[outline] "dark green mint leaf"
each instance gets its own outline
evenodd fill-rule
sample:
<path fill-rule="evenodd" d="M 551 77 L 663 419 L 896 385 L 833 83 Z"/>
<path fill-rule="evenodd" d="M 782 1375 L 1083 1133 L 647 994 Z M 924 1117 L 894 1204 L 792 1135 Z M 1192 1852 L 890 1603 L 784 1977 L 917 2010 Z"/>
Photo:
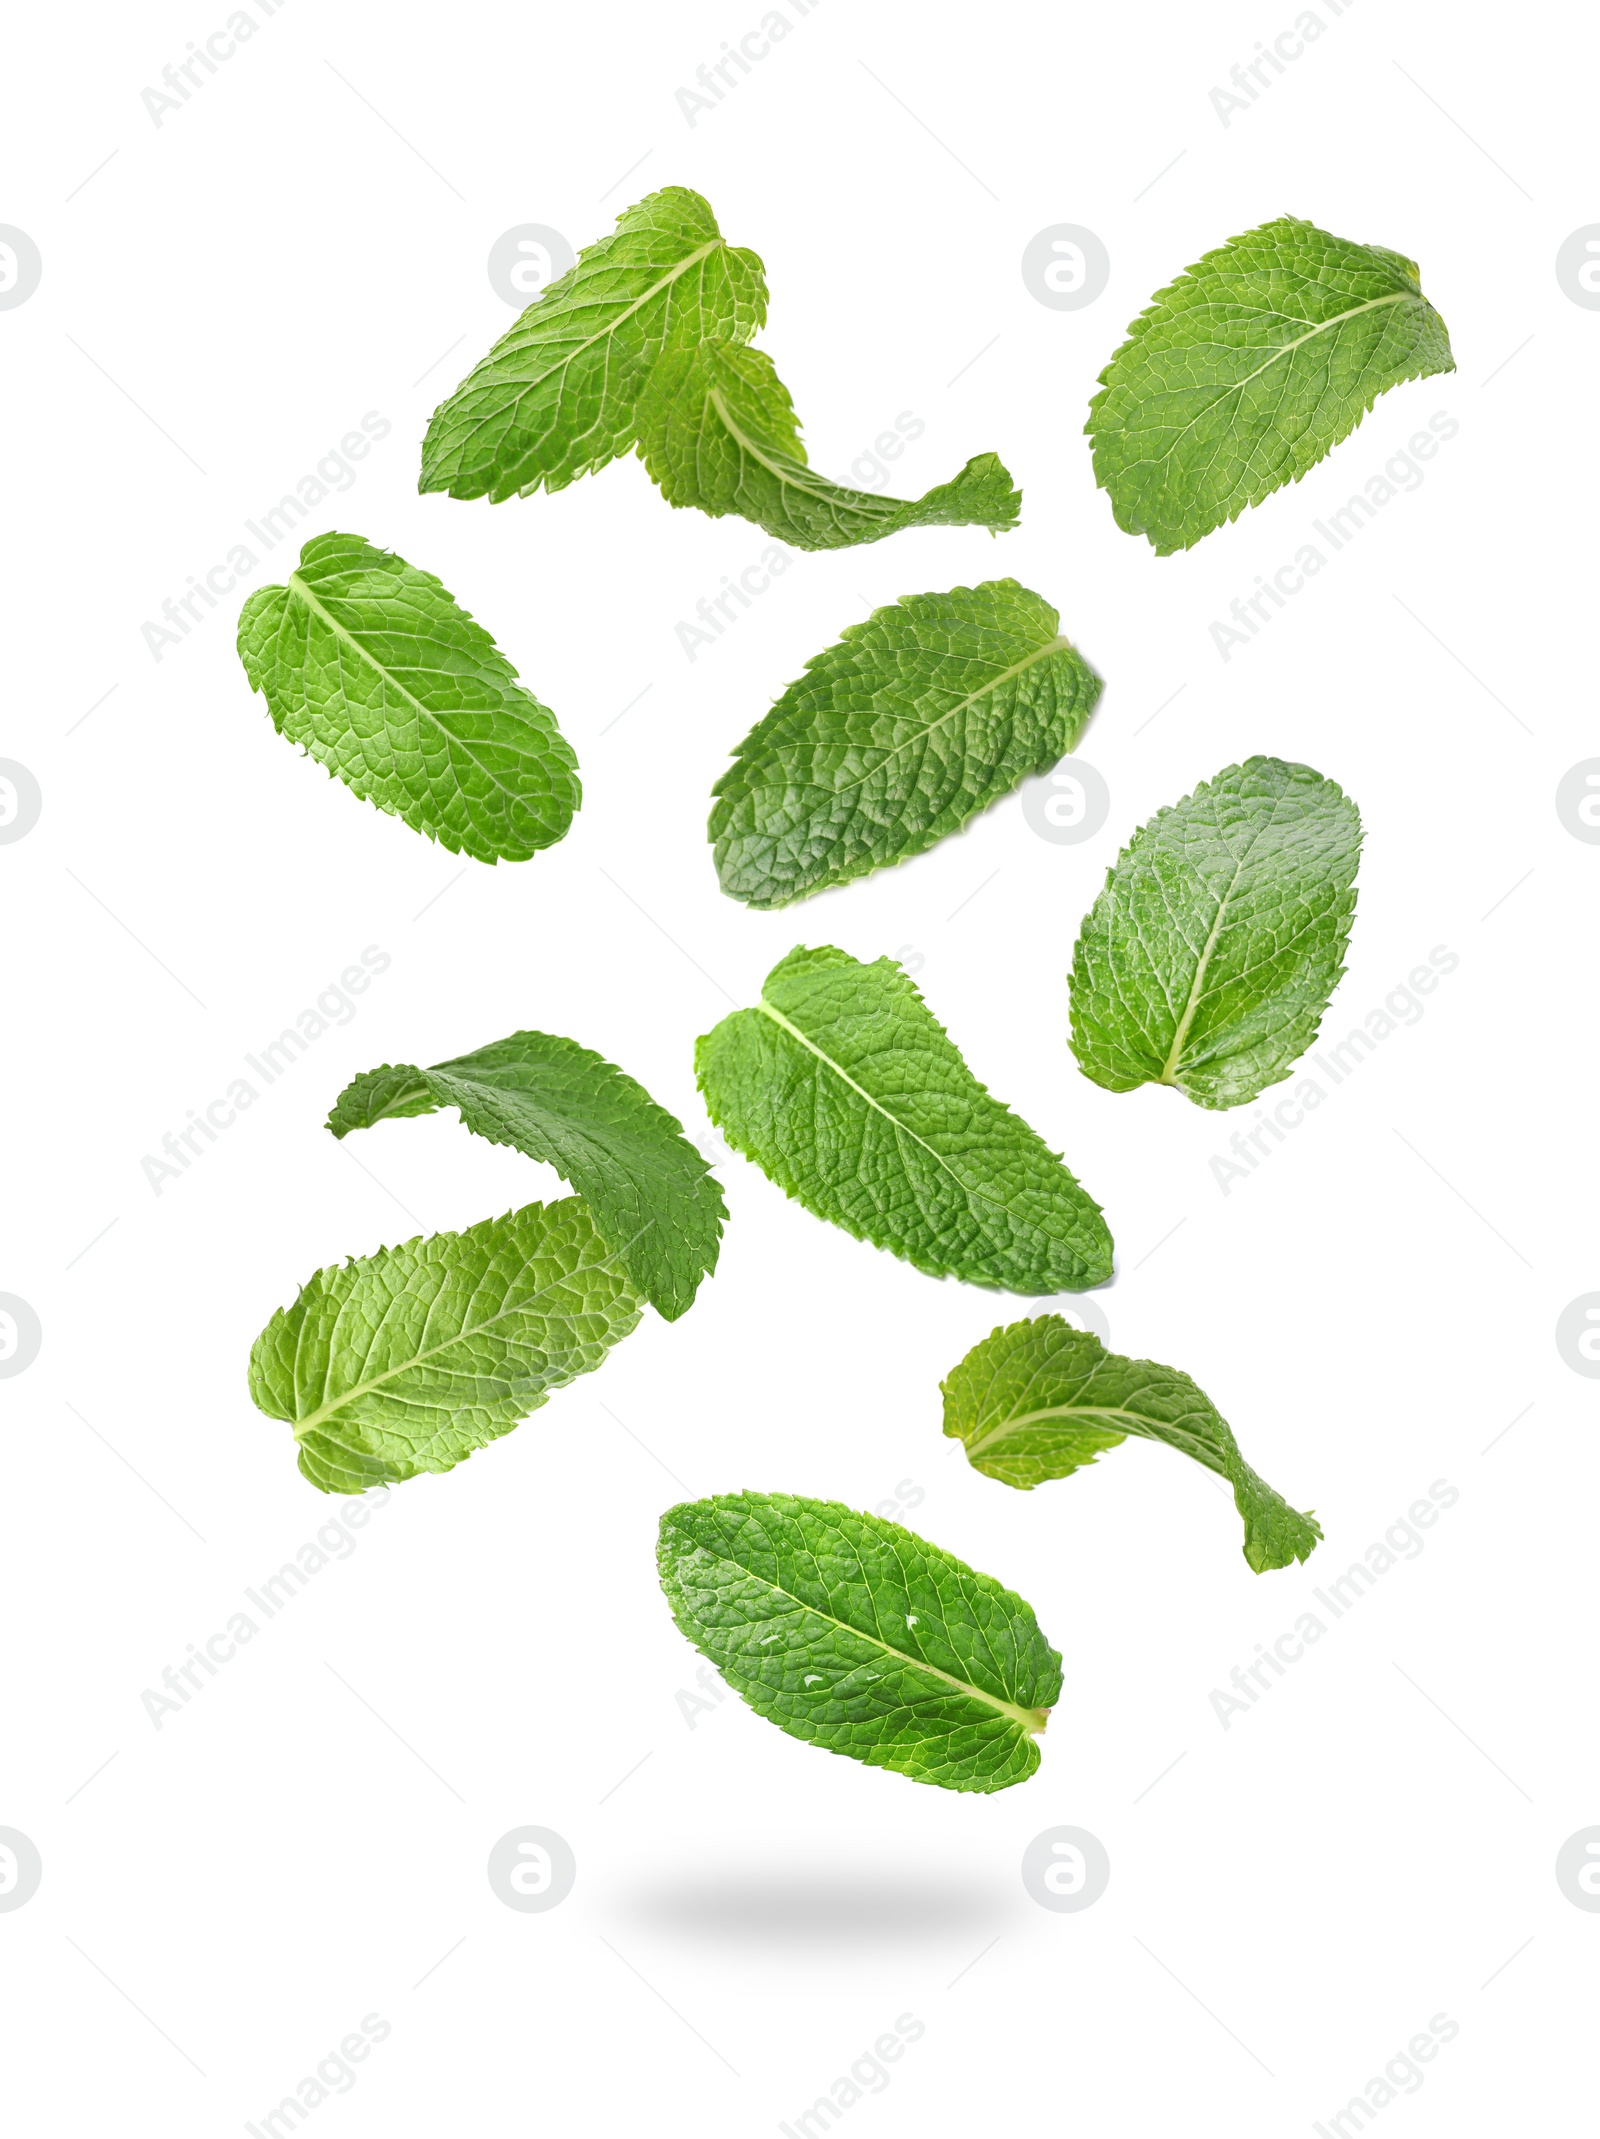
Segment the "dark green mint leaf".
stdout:
<path fill-rule="evenodd" d="M 658 1549 L 660 1578 L 678 1626 L 752 1708 L 795 1738 L 923 1782 L 966 1792 L 994 1792 L 1027 1779 L 1040 1764 L 1036 1740 L 1061 1692 L 1061 1662 L 1026 1603 L 998 1582 L 893 1523 L 832 1502 L 746 1492 L 675 1506 L 662 1519 Z"/>
<path fill-rule="evenodd" d="M 1100 694 L 1102 679 L 1060 633 L 1057 611 L 1012 579 L 902 599 L 845 630 L 839 642 L 820 653 L 737 747 L 732 767 L 718 779 L 709 830 L 723 891 L 756 908 L 774 908 L 927 850 L 1032 774 L 1044 773 L 1076 745 Z"/>
<path fill-rule="evenodd" d="M 725 1212 L 719 1185 L 677 1121 L 625 1072 L 567 1038 L 523 1030 L 470 1054 L 427 1068 L 384 1066 L 357 1077 L 339 1097 L 327 1125 L 336 1138 L 384 1119 L 414 1116 L 453 1105 L 469 1130 L 553 1166 L 586 1201 L 595 1225 L 612 1247 L 632 1283 L 670 1321 L 689 1308 L 701 1278 L 715 1267 Z"/>

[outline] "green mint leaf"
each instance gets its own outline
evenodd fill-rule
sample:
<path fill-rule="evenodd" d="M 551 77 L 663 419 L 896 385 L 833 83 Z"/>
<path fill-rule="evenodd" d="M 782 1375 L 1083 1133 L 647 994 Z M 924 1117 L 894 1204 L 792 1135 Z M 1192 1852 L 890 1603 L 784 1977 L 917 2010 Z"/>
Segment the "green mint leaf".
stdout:
<path fill-rule="evenodd" d="M 654 369 L 638 406 L 639 452 L 650 475 L 673 507 L 694 507 L 713 516 L 737 513 L 793 547 L 817 551 L 874 542 L 908 527 L 982 525 L 998 533 L 1016 525 L 1021 496 L 993 453 L 974 457 L 955 478 L 916 501 L 900 501 L 839 486 L 809 469 L 790 398 L 765 352 L 726 342 L 669 349 Z"/>
<path fill-rule="evenodd" d="M 1388 249 L 1339 239 L 1302 220 L 1283 216 L 1208 253 L 1152 300 L 1102 374 L 1087 423 L 1097 481 L 1109 493 L 1118 526 L 1147 536 L 1159 555 L 1185 549 L 1311 468 L 1355 428 L 1380 394 L 1403 381 L 1455 369 L 1445 323 L 1422 295 L 1417 265 Z"/>
<path fill-rule="evenodd" d="M 1256 1573 L 1305 1561 L 1323 1533 L 1311 1514 L 1297 1513 L 1244 1462 L 1228 1425 L 1189 1376 L 1169 1367 L 1112 1353 L 1093 1335 L 1049 1314 L 996 1329 L 969 1352 L 942 1384 L 945 1435 L 960 1439 L 973 1466 L 987 1476 L 1024 1491 L 1088 1465 L 1132 1434 L 1163 1443 L 1227 1479 L 1245 1526 L 1244 1557 Z"/>
<path fill-rule="evenodd" d="M 774 908 L 925 851 L 1031 775 L 1045 772 L 1076 745 L 1099 696 L 1103 681 L 1059 632 L 1058 612 L 1012 579 L 906 598 L 878 610 L 815 658 L 735 750 L 733 765 L 716 783 L 709 829 L 722 890 L 756 908 Z"/>
<path fill-rule="evenodd" d="M 706 200 L 686 188 L 670 186 L 623 211 L 613 234 L 583 249 L 571 270 L 547 287 L 431 417 L 423 447 L 419 489 L 496 502 L 542 489 L 554 492 L 632 449 L 636 442 L 635 407 L 648 372 L 665 350 L 704 339 L 745 340 L 763 324 L 768 296 L 759 257 L 725 242 Z"/>
<path fill-rule="evenodd" d="M 696 1075 L 710 1115 L 728 1140 L 806 1209 L 931 1274 L 1030 1295 L 1089 1288 L 1112 1275 L 1112 1241 L 1099 1207 L 1036 1133 L 980 1085 L 897 962 L 884 957 L 866 966 L 836 948 L 795 948 L 766 978 L 759 1007 L 735 1012 L 696 1043 Z"/>
<path fill-rule="evenodd" d="M 460 1232 L 430 1235 L 316 1272 L 289 1309 L 276 1312 L 253 1346 L 250 1365 L 251 1398 L 267 1416 L 293 1424 L 302 1474 L 323 1491 L 351 1493 L 451 1467 L 505 1433 L 545 1402 L 550 1392 L 600 1365 L 609 1349 L 636 1326 L 642 1308 L 577 1197 L 547 1206 L 533 1204 Z"/>
<path fill-rule="evenodd" d="M 427 1068 L 388 1065 L 360 1075 L 341 1094 L 326 1124 L 336 1138 L 384 1119 L 411 1117 L 453 1105 L 467 1129 L 553 1166 L 586 1202 L 597 1230 L 610 1243 L 632 1284 L 670 1322 L 690 1307 L 700 1281 L 716 1264 L 725 1209 L 717 1181 L 673 1117 L 625 1072 L 568 1038 L 522 1030 L 465 1056 Z"/>
<path fill-rule="evenodd" d="M 1112 1092 L 1152 1082 L 1174 1086 L 1198 1105 L 1219 1109 L 1241 1105 L 1284 1078 L 1313 1039 L 1342 970 L 1354 909 L 1362 826 L 1356 807 L 1333 782 L 1304 766 L 1258 756 L 1229 768 L 1144 824 L 1120 856 L 1078 936 L 1070 981 L 1071 1047 L 1085 1075 Z"/>
<path fill-rule="evenodd" d="M 662 1518 L 658 1547 L 660 1579 L 679 1628 L 753 1709 L 791 1735 L 829 1751 L 948 1789 L 991 1793 L 1028 1779 L 1040 1763 L 1036 1742 L 1061 1691 L 1061 1658 L 1045 1639 L 1029 1606 L 1003 1585 L 892 1522 L 828 1501 L 746 1492 L 676 1506 Z"/>
<path fill-rule="evenodd" d="M 240 612 L 237 647 L 252 689 L 264 693 L 275 728 L 358 794 L 451 850 L 484 862 L 525 859 L 563 838 L 582 797 L 575 756 L 552 715 L 517 679 L 517 671 L 435 577 L 353 535 L 329 532 L 307 542 L 287 583 L 257 589 Z"/>

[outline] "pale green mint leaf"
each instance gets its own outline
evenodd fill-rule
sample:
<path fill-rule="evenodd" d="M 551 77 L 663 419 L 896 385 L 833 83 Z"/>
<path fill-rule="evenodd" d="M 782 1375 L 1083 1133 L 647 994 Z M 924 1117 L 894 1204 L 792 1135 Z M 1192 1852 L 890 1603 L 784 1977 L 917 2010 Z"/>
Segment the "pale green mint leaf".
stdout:
<path fill-rule="evenodd" d="M 765 318 L 767 295 L 760 259 L 724 241 L 706 200 L 683 187 L 669 187 L 624 210 L 613 234 L 581 250 L 574 267 L 546 288 L 431 418 L 424 443 L 419 489 L 496 502 L 540 490 L 554 492 L 634 448 L 636 405 L 647 374 L 665 350 L 711 337 L 740 342 L 756 332 Z"/>
<path fill-rule="evenodd" d="M 340 1095 L 326 1125 L 337 1138 L 385 1119 L 410 1117 L 453 1105 L 467 1129 L 554 1167 L 586 1202 L 597 1230 L 610 1243 L 633 1285 L 670 1322 L 690 1307 L 700 1281 L 716 1264 L 725 1211 L 719 1185 L 677 1121 L 625 1072 L 568 1038 L 521 1030 L 472 1053 L 428 1068 L 387 1065 L 359 1076 Z"/>
<path fill-rule="evenodd" d="M 1111 1091 L 1126 1091 L 1149 1081 L 1174 1086 L 1198 1105 L 1219 1109 L 1242 1105 L 1285 1077 L 1314 1038 L 1342 968 L 1356 902 L 1354 886 L 1362 837 L 1358 810 L 1336 784 L 1303 765 L 1256 756 L 1226 770 L 1144 824 L 1120 856 L 1079 934 L 1070 981 L 1071 1047 L 1085 1075 Z"/>
<path fill-rule="evenodd" d="M 941 1787 L 988 1794 L 1028 1779 L 1040 1763 L 1036 1742 L 1061 1691 L 1061 1658 L 1043 1636 L 1030 1606 L 995 1580 L 893 1523 L 830 1501 L 745 1492 L 674 1506 L 662 1519 L 657 1550 L 660 1578 L 678 1627 L 756 1712 L 807 1743 Z"/>
<path fill-rule="evenodd" d="M 435 577 L 354 535 L 328 532 L 307 542 L 287 584 L 261 587 L 245 602 L 238 624 L 238 650 L 253 690 L 263 692 L 274 726 L 358 794 L 454 851 L 484 862 L 524 859 L 562 839 L 582 798 L 575 756 L 550 711 L 517 681 L 517 671 Z"/>
<path fill-rule="evenodd" d="M 641 1305 L 581 1200 L 575 1197 L 545 1207 L 536 1203 L 460 1232 L 430 1235 L 316 1272 L 289 1309 L 276 1312 L 253 1346 L 249 1374 L 251 1398 L 265 1414 L 293 1424 L 301 1472 L 323 1491 L 351 1493 L 451 1467 L 505 1433 L 545 1402 L 550 1392 L 595 1368 L 640 1319 Z"/>
<path fill-rule="evenodd" d="M 909 527 L 981 525 L 999 533 L 1016 525 L 1021 502 L 1010 476 L 993 453 L 976 456 L 956 477 L 913 502 L 840 487 L 809 469 L 790 398 L 765 352 L 729 343 L 708 342 L 669 349 L 652 372 L 638 409 L 641 459 L 671 505 L 696 508 L 711 515 L 739 514 L 795 548 L 819 550 L 869 543 Z"/>
<path fill-rule="evenodd" d="M 1099 1207 L 1038 1135 L 979 1084 L 898 963 L 886 957 L 866 966 L 836 948 L 796 948 L 768 974 L 758 1008 L 736 1011 L 696 1043 L 696 1072 L 708 1110 L 727 1140 L 808 1210 L 929 1273 L 1030 1296 L 1086 1289 L 1111 1277 L 1113 1245 Z"/>
<path fill-rule="evenodd" d="M 925 851 L 1032 774 L 1044 773 L 1076 745 L 1099 696 L 1103 681 L 1058 630 L 1057 611 L 1012 579 L 905 598 L 846 628 L 839 642 L 820 653 L 737 747 L 732 767 L 717 781 L 709 830 L 722 889 L 755 908 L 773 908 Z"/>
<path fill-rule="evenodd" d="M 1417 265 L 1386 248 L 1339 239 L 1298 218 L 1281 217 L 1232 240 L 1206 255 L 1154 298 L 1104 371 L 1087 423 L 1097 481 L 1109 493 L 1118 526 L 1147 537 L 1160 555 L 1186 548 L 1311 468 L 1356 427 L 1379 395 L 1401 382 L 1455 369 L 1445 322 L 1422 295 Z"/>
<path fill-rule="evenodd" d="M 996 1329 L 969 1352 L 943 1383 L 945 1434 L 960 1439 L 973 1466 L 988 1476 L 1023 1490 L 1072 1474 L 1132 1434 L 1163 1443 L 1227 1479 L 1245 1526 L 1244 1557 L 1256 1573 L 1305 1561 L 1323 1533 L 1311 1514 L 1297 1513 L 1245 1463 L 1227 1424 L 1195 1382 L 1176 1369 L 1111 1353 L 1094 1335 L 1050 1314 Z"/>

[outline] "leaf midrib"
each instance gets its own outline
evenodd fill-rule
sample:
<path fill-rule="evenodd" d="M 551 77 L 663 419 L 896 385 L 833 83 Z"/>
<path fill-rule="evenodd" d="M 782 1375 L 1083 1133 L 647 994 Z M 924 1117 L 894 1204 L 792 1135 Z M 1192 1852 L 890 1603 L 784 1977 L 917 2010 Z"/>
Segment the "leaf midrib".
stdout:
<path fill-rule="evenodd" d="M 1056 653 L 1072 651 L 1071 641 L 1059 634 L 1047 643 L 1031 652 L 970 693 L 957 704 L 885 753 L 878 762 L 858 778 L 826 791 L 830 798 L 848 793 L 882 771 L 891 760 L 916 744 L 923 743 L 948 722 L 963 714 L 979 700 L 991 694 L 1038 662 Z"/>
<path fill-rule="evenodd" d="M 793 483 L 797 474 L 816 479 L 816 472 L 804 461 L 785 454 L 782 464 L 773 460 L 742 430 L 732 414 L 719 388 L 711 384 L 705 390 L 706 403 L 713 409 L 728 433 L 740 449 L 783 484 Z M 841 494 L 867 496 L 871 494 L 847 493 L 841 489 Z M 873 499 L 872 502 L 895 503 Z"/>
<path fill-rule="evenodd" d="M 1262 835 L 1276 824 L 1280 795 L 1273 795 L 1267 816 L 1253 826 L 1248 842 L 1236 861 L 1233 873 L 1219 900 L 1216 914 L 1199 958 L 1186 1002 L 1167 1057 L 1157 1082 L 1177 1089 L 1176 1069 L 1202 998 L 1205 978 L 1232 899 L 1244 871 Z"/>
<path fill-rule="evenodd" d="M 1007 1211 L 1012 1207 L 1002 1198 L 992 1195 L 980 1185 L 966 1182 L 944 1156 L 896 1117 L 796 1026 L 772 1006 L 763 993 L 756 1008 L 794 1038 L 898 1131 L 920 1147 L 946 1171 L 963 1195 L 969 1198 L 977 1197 Z"/>
<path fill-rule="evenodd" d="M 728 1556 L 718 1555 L 726 1565 L 738 1568 L 742 1574 L 761 1583 L 775 1596 L 785 1598 L 806 1614 L 869 1643 L 909 1668 L 927 1674 L 988 1706 L 1032 1735 L 1041 1735 L 1047 1727 L 1050 1709 L 1027 1708 L 1005 1700 L 896 1647 L 884 1638 L 827 1613 L 782 1586 Z"/>
<path fill-rule="evenodd" d="M 858 518 L 880 524 L 880 531 L 887 532 L 887 523 L 920 508 L 924 499 L 907 500 L 861 492 L 822 475 L 805 461 L 785 455 L 781 461 L 773 459 L 739 427 L 719 388 L 712 384 L 705 389 L 705 403 L 713 409 L 730 437 L 742 452 L 763 468 L 784 488 L 791 488 L 842 518 L 845 513 L 854 513 Z"/>
<path fill-rule="evenodd" d="M 719 234 L 687 255 L 610 321 L 532 379 L 522 383 L 513 405 L 519 405 L 528 393 L 553 378 L 562 377 L 578 359 L 597 344 L 613 337 L 626 321 L 669 288 L 694 265 L 719 250 L 728 249 L 726 239 Z M 541 447 L 535 443 L 524 456 L 495 480 L 515 481 L 530 462 L 537 459 Z M 479 428 L 489 421 L 487 416 L 480 421 Z"/>
<path fill-rule="evenodd" d="M 1428 300 L 1417 291 L 1402 291 L 1362 303 L 1321 322 L 1290 342 L 1273 346 L 1266 360 L 1243 379 L 1223 386 L 1183 427 L 1169 446 L 1165 447 L 1160 457 L 1163 462 L 1168 461 L 1191 429 L 1214 411 L 1229 395 L 1241 394 L 1245 388 L 1274 364 L 1320 334 L 1327 332 L 1368 311 L 1397 303 L 1417 303 L 1426 305 Z"/>
<path fill-rule="evenodd" d="M 438 1107 L 438 1098 L 425 1072 L 416 1072 L 414 1082 L 392 1095 L 383 1107 L 358 1126 L 373 1126 L 381 1121 L 396 1118 L 398 1110 L 405 1107 L 418 1098 L 429 1098 Z M 398 1118 L 416 1118 L 413 1114 Z"/>
<path fill-rule="evenodd" d="M 455 733 L 366 648 L 359 639 L 329 611 L 297 569 L 288 575 L 286 587 L 318 617 L 341 643 L 347 645 L 379 677 L 383 684 L 408 702 L 435 729 L 451 750 L 459 750 L 472 761 L 516 810 L 526 806 L 526 798 L 500 778 L 466 738 Z M 481 710 L 512 711 L 503 705 Z M 465 799 L 457 782 L 458 798 Z M 307 697 L 302 677 L 302 698 Z M 341 684 L 341 698 L 346 695 Z"/>
<path fill-rule="evenodd" d="M 293 1421 L 295 1441 L 302 1441 L 314 1427 L 359 1398 L 423 1364 L 471 1336 L 480 1335 L 508 1317 L 525 1312 L 550 1293 L 588 1272 L 602 1270 L 621 1260 L 621 1250 L 596 1263 L 580 1265 L 561 1273 L 549 1284 L 501 1309 L 481 1322 L 466 1324 L 440 1343 L 415 1354 L 385 1372 L 349 1387 L 308 1415 Z M 346 1302 L 341 1303 L 329 1334 L 329 1365 L 331 1369 L 334 1336 Z M 626 1290 L 633 1291 L 624 1266 L 623 1281 Z"/>
<path fill-rule="evenodd" d="M 815 470 L 807 462 L 786 456 L 780 461 L 771 459 L 739 426 L 717 387 L 707 387 L 705 397 L 740 450 L 769 472 L 783 488 L 791 488 L 814 503 L 840 515 L 848 511 L 867 521 L 888 521 L 900 513 L 914 509 L 921 501 L 878 496 L 838 484 Z"/>
<path fill-rule="evenodd" d="M 1169 1086 L 1176 1086 L 1175 1071 L 1201 1000 L 1207 970 L 1226 917 L 1229 904 L 1237 888 L 1250 848 L 1236 863 L 1229 885 L 1220 897 L 1212 925 L 1201 951 L 1190 986 L 1188 996 L 1158 1081 Z"/>
<path fill-rule="evenodd" d="M 1223 1477 L 1232 1476 L 1216 1449 L 1200 1438 L 1118 1406 L 1062 1404 L 1010 1417 L 973 1440 L 963 1443 L 970 1460 L 1027 1426 L 1058 1420 L 1069 1423 L 1099 1420 L 1115 1423 L 1119 1429 L 1181 1449 Z"/>

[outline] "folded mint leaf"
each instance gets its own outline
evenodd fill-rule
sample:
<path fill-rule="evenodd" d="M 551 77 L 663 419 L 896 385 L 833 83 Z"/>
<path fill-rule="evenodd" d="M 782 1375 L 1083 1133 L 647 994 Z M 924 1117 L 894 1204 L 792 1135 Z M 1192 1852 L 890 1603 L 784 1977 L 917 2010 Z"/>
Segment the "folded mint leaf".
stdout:
<path fill-rule="evenodd" d="M 1131 1434 L 1163 1443 L 1227 1479 L 1245 1526 L 1244 1557 L 1256 1573 L 1305 1561 L 1323 1533 L 1311 1514 L 1297 1513 L 1244 1462 L 1228 1425 L 1190 1377 L 1172 1368 L 1111 1353 L 1094 1335 L 1050 1314 L 996 1329 L 968 1353 L 943 1383 L 944 1433 L 961 1441 L 974 1468 L 1008 1485 L 1026 1490 L 1086 1466 Z"/>
<path fill-rule="evenodd" d="M 324 1125 L 338 1139 L 354 1130 L 371 1127 L 382 1121 L 416 1117 L 435 1112 L 441 1103 L 430 1085 L 427 1072 L 412 1065 L 384 1065 L 356 1076 L 340 1093 Z"/>
<path fill-rule="evenodd" d="M 1076 745 L 1099 696 L 1103 681 L 1058 630 L 1057 611 L 1012 579 L 905 598 L 846 628 L 839 642 L 820 653 L 736 748 L 733 765 L 716 783 L 709 829 L 722 890 L 754 907 L 774 908 L 927 850 L 1030 775 L 1045 772 Z"/>
<path fill-rule="evenodd" d="M 568 1038 L 521 1030 L 462 1057 L 423 1070 L 409 1065 L 381 1067 L 356 1078 L 339 1097 L 326 1125 L 336 1138 L 384 1119 L 411 1117 L 453 1105 L 467 1129 L 554 1167 L 585 1200 L 597 1231 L 608 1241 L 632 1284 L 670 1322 L 690 1307 L 700 1281 L 716 1264 L 725 1209 L 718 1183 L 675 1119 L 625 1072 Z"/>
<path fill-rule="evenodd" d="M 460 1232 L 430 1235 L 316 1272 L 289 1308 L 275 1313 L 252 1347 L 250 1397 L 267 1416 L 293 1424 L 300 1471 L 322 1491 L 353 1493 L 427 1472 L 442 1473 L 503 1434 L 545 1402 L 550 1392 L 600 1365 L 609 1349 L 637 1326 L 641 1306 L 581 1200 L 574 1197 L 545 1207 L 536 1203 Z"/>
<path fill-rule="evenodd" d="M 328 532 L 307 542 L 287 583 L 257 589 L 239 614 L 238 651 L 252 688 L 264 694 L 275 728 L 358 794 L 451 850 L 480 861 L 523 860 L 563 838 L 582 797 L 575 756 L 550 711 L 519 683 L 513 666 L 435 577 L 354 535 Z"/>
<path fill-rule="evenodd" d="M 1078 936 L 1070 981 L 1071 1047 L 1085 1075 L 1112 1092 L 1152 1082 L 1174 1086 L 1201 1107 L 1221 1109 L 1244 1104 L 1284 1077 L 1313 1040 L 1342 969 L 1356 902 L 1354 886 L 1362 836 L 1358 810 L 1334 783 L 1305 766 L 1256 756 L 1226 770 L 1150 820 L 1121 854 Z"/>
<path fill-rule="evenodd" d="M 1339 239 L 1297 218 L 1281 217 L 1226 242 L 1158 292 L 1101 375 L 1087 424 L 1097 482 L 1109 493 L 1118 526 L 1147 537 L 1160 555 L 1186 548 L 1311 468 L 1356 427 L 1379 395 L 1400 382 L 1455 369 L 1445 322 L 1422 295 L 1417 264 L 1385 248 Z"/>
<path fill-rule="evenodd" d="M 791 1735 L 821 1748 L 951 1790 L 991 1793 L 1028 1779 L 1040 1764 L 1036 1742 L 1061 1691 L 1061 1659 L 1042 1634 L 1031 1608 L 1003 1585 L 892 1522 L 828 1501 L 746 1492 L 675 1506 L 661 1520 L 658 1549 L 660 1579 L 678 1627 L 755 1711 Z"/>
<path fill-rule="evenodd" d="M 870 543 L 909 527 L 981 525 L 1000 532 L 1016 525 L 1021 501 L 1009 475 L 992 452 L 972 458 L 957 476 L 916 501 L 900 501 L 839 486 L 809 469 L 791 400 L 765 352 L 725 341 L 671 347 L 652 371 L 638 406 L 639 455 L 669 503 L 714 515 L 738 514 L 799 549 L 820 550 Z"/>
<path fill-rule="evenodd" d="M 897 962 L 885 957 L 865 966 L 838 949 L 797 947 L 768 974 L 758 1008 L 736 1011 L 696 1043 L 696 1075 L 709 1112 L 727 1140 L 810 1212 L 930 1273 L 1026 1295 L 1085 1289 L 1111 1276 L 1113 1245 L 1099 1207 L 1036 1133 L 980 1085 Z"/>
<path fill-rule="evenodd" d="M 669 186 L 623 211 L 612 235 L 584 248 L 571 269 L 542 292 L 430 419 L 422 451 L 420 490 L 497 501 L 542 490 L 554 492 L 632 449 L 636 442 L 635 405 L 649 370 L 665 350 L 712 336 L 738 342 L 756 332 L 766 316 L 767 293 L 760 259 L 724 241 L 708 203 L 690 189 Z"/>

